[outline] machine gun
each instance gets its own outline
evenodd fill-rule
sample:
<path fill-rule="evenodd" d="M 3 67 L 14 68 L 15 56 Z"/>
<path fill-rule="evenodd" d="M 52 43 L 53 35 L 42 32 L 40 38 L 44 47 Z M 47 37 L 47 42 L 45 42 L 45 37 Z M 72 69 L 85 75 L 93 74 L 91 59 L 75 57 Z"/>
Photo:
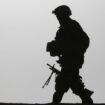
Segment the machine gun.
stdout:
<path fill-rule="evenodd" d="M 54 73 L 58 74 L 56 75 L 60 74 L 60 71 L 58 70 L 54 67 L 55 65 L 55 63 L 52 67 L 50 64 L 46 64 L 51 68 L 48 69 L 52 70 L 52 72 L 47 80 L 42 87 L 43 88 L 46 86 L 44 85 L 48 85 L 53 74 Z"/>

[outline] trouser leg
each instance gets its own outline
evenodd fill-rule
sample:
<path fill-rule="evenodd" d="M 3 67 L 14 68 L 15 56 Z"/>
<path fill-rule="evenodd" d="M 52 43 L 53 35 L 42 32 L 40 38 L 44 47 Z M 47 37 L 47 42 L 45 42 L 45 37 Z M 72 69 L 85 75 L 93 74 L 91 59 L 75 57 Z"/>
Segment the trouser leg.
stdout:
<path fill-rule="evenodd" d="M 77 83 L 73 86 L 72 87 L 71 89 L 73 90 L 73 93 L 77 95 L 81 98 L 82 102 L 82 103 L 86 103 L 93 104 L 93 100 L 92 100 L 91 96 L 93 93 L 93 92 L 87 89 L 85 89 L 82 82 L 76 82 L 78 83 L 74 82 Z"/>
<path fill-rule="evenodd" d="M 93 104 L 93 100 L 92 100 L 91 96 L 93 93 L 93 92 L 87 89 L 84 89 L 81 95 L 80 93 L 79 95 L 82 101 L 82 103 L 86 103 Z"/>
<path fill-rule="evenodd" d="M 64 94 L 64 92 L 56 91 L 53 96 L 53 103 L 60 103 Z"/>
<path fill-rule="evenodd" d="M 60 76 L 57 76 L 56 80 L 55 83 L 56 81 L 55 88 L 55 92 L 53 96 L 53 103 L 60 103 L 63 97 L 64 93 L 68 91 L 69 87 L 70 86 L 66 84 L 68 83 L 66 83 L 64 77 L 62 75 L 58 75 Z"/>

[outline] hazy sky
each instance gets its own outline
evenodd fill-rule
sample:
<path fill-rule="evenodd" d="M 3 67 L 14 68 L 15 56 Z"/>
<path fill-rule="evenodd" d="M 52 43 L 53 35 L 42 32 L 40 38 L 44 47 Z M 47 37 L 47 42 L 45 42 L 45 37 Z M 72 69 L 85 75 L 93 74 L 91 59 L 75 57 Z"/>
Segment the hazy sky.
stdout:
<path fill-rule="evenodd" d="M 87 51 L 85 55 L 85 63 L 80 71 L 86 86 L 86 87 L 95 92 L 92 97 L 95 102 L 105 102 L 105 55 L 104 57 L 105 51 L 105 0 L 0 0 L 0 102 L 10 102 L 43 103 L 52 102 L 52 96 L 54 92 L 54 80 L 55 76 L 54 75 L 49 85 L 42 90 L 42 86 L 45 82 L 51 72 L 47 67 L 46 63 L 54 64 L 57 58 L 51 58 L 46 51 L 46 44 L 54 38 L 57 30 L 59 26 L 58 22 L 55 16 L 51 13 L 53 9 L 63 4 L 68 5 L 71 9 L 73 14 L 72 18 L 78 21 L 81 25 L 90 38 L 90 46 Z M 80 98 L 72 93 L 70 89 L 67 94 L 64 95 L 62 102 L 72 102 L 74 103 L 81 102 Z"/>

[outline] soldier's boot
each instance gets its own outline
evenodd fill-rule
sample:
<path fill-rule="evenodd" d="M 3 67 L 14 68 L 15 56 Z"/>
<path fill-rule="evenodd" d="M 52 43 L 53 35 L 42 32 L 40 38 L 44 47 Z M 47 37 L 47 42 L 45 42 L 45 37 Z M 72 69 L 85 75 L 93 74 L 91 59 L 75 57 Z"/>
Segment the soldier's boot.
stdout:
<path fill-rule="evenodd" d="M 83 94 L 80 96 L 82 100 L 82 104 L 83 103 L 93 104 L 93 100 L 92 100 L 91 96 L 93 93 L 94 92 L 87 89 L 84 89 L 84 94 Z"/>
<path fill-rule="evenodd" d="M 92 101 L 91 97 L 82 96 L 81 98 L 82 100 L 82 104 L 93 104 L 93 99 Z"/>
<path fill-rule="evenodd" d="M 53 96 L 53 103 L 60 103 L 64 94 L 64 92 L 58 92 L 56 91 Z"/>
<path fill-rule="evenodd" d="M 91 96 L 94 92 L 87 89 L 84 89 L 85 92 L 87 96 L 91 97 Z"/>

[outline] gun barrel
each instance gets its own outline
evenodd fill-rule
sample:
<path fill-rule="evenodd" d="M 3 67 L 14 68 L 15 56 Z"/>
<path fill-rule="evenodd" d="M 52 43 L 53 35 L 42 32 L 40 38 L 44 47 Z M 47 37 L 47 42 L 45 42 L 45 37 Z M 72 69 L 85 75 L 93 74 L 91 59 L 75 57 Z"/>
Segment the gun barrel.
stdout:
<path fill-rule="evenodd" d="M 51 65 L 47 63 L 48 66 L 51 67 L 53 67 Z"/>
<path fill-rule="evenodd" d="M 51 71 L 52 69 L 54 73 L 55 72 L 57 74 L 59 74 L 61 72 L 55 68 L 54 67 L 54 66 L 49 65 L 51 64 L 46 64 L 50 67 Z"/>
<path fill-rule="evenodd" d="M 47 64 L 50 68 L 52 71 L 52 72 L 47 80 L 42 87 L 43 88 L 46 86 L 44 85 L 48 85 L 53 74 L 54 73 L 59 74 L 61 72 L 55 68 L 54 69 L 54 65 L 52 66 L 49 64 Z"/>

